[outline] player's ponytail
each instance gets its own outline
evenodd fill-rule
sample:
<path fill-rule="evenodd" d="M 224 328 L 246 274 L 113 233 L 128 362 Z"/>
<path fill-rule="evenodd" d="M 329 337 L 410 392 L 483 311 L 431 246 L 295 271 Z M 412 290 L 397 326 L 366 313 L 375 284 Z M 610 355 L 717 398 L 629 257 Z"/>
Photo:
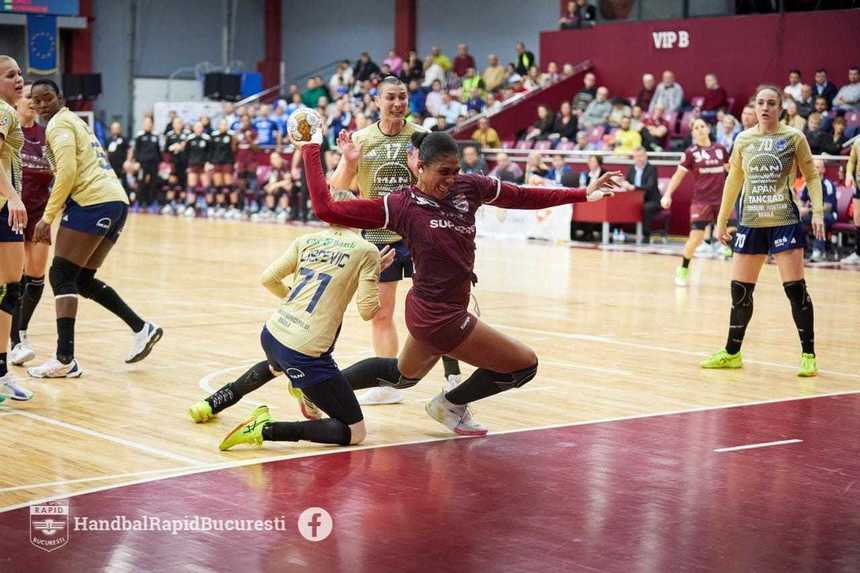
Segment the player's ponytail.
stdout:
<path fill-rule="evenodd" d="M 444 157 L 458 154 L 458 146 L 452 136 L 443 132 L 416 132 L 411 135 L 411 142 L 413 146 L 419 150 L 419 159 L 426 165 L 430 164 Z"/>

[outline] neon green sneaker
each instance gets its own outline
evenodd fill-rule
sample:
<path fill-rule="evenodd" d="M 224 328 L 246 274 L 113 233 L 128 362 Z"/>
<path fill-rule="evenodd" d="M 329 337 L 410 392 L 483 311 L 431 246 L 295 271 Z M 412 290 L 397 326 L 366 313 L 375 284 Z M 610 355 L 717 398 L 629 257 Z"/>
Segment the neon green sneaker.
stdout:
<path fill-rule="evenodd" d="M 802 352 L 800 366 L 797 376 L 800 377 L 816 377 L 818 372 L 815 354 L 803 353 Z"/>
<path fill-rule="evenodd" d="M 301 412 L 304 417 L 309 420 L 318 420 L 322 418 L 322 413 L 316 405 L 309 399 L 305 395 L 302 390 L 292 386 L 288 379 L 288 390 L 291 396 L 296 399 L 300 407 Z"/>
<path fill-rule="evenodd" d="M 197 402 L 190 407 L 188 412 L 190 416 L 195 423 L 203 423 L 212 419 L 216 416 L 212 411 L 210 404 L 206 400 L 202 400 Z"/>
<path fill-rule="evenodd" d="M 0 396 L 0 403 L 4 402 L 6 398 L 1 393 Z"/>
<path fill-rule="evenodd" d="M 737 369 L 743 366 L 741 351 L 735 354 L 730 354 L 724 349 L 723 349 L 700 362 L 700 367 L 708 369 Z"/>
<path fill-rule="evenodd" d="M 263 405 L 258 407 L 252 412 L 251 416 L 231 431 L 222 441 L 219 446 L 220 451 L 226 451 L 239 444 L 245 444 L 261 446 L 263 441 L 262 432 L 263 428 L 267 423 L 272 421 L 272 419 L 267 406 Z"/>
<path fill-rule="evenodd" d="M 676 269 L 676 273 L 674 281 L 676 286 L 686 287 L 688 284 L 689 268 L 687 268 L 680 266 Z"/>

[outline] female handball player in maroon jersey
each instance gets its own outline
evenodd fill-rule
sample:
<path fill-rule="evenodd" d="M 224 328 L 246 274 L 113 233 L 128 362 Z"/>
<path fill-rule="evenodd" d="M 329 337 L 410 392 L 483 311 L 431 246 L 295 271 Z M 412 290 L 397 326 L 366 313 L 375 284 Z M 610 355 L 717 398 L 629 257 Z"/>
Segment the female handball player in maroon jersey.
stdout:
<path fill-rule="evenodd" d="M 459 157 L 457 144 L 451 136 L 443 132 L 425 133 L 412 134 L 410 168 L 417 172 L 417 184 L 379 198 L 336 203 L 332 201 L 320 161 L 320 133 L 314 134 L 310 143 L 294 141 L 302 150 L 313 207 L 319 218 L 330 223 L 368 229 L 388 228 L 405 238 L 412 252 L 415 265 L 413 285 L 406 298 L 406 319 L 409 335 L 398 358 L 369 358 L 352 366 L 343 372 L 354 389 L 384 385 L 405 388 L 415 385 L 444 354 L 475 366 L 477 370 L 459 386 L 432 399 L 426 408 L 429 415 L 456 433 L 463 435 L 484 435 L 488 431 L 472 420 L 467 407 L 469 403 L 524 384 L 535 377 L 538 360 L 533 350 L 484 323 L 467 310 L 471 287 L 476 278 L 473 272 L 475 253 L 475 212 L 483 204 L 516 209 L 541 209 L 569 203 L 600 200 L 617 187 L 612 180 L 619 172 L 608 172 L 584 189 L 525 187 L 474 174 L 459 175 Z"/>

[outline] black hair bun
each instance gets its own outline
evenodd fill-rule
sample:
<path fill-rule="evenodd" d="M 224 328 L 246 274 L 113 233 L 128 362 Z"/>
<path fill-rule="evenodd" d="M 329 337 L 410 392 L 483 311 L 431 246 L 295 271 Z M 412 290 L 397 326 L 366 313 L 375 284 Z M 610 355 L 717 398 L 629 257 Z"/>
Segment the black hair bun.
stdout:
<path fill-rule="evenodd" d="M 424 140 L 428 133 L 423 131 L 415 131 L 411 136 L 411 141 L 412 145 L 416 148 L 420 148 L 421 144 Z"/>

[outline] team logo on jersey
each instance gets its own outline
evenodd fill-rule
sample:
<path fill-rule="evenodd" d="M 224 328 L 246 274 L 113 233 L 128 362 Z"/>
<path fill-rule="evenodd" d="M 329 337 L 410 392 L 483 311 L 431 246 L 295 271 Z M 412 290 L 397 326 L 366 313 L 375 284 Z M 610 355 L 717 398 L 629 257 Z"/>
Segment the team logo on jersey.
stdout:
<path fill-rule="evenodd" d="M 469 211 L 469 205 L 467 199 L 463 193 L 458 193 L 451 201 L 454 207 L 458 210 L 465 213 Z"/>
<path fill-rule="evenodd" d="M 61 548 L 67 544 L 70 536 L 69 519 L 69 500 L 60 500 L 30 506 L 30 540 L 33 545 L 47 552 L 51 552 Z"/>
<path fill-rule="evenodd" d="M 96 222 L 96 227 L 104 229 L 110 229 L 112 222 L 110 218 L 105 217 L 100 219 Z"/>
<path fill-rule="evenodd" d="M 10 121 L 10 117 L 8 114 L 4 113 L 5 114 L 0 114 L 0 127 L 4 128 L 10 125 L 11 119 Z"/>
<path fill-rule="evenodd" d="M 786 147 L 786 143 L 785 139 L 779 138 L 776 142 L 775 146 L 778 151 L 782 151 Z"/>
<path fill-rule="evenodd" d="M 296 368 L 288 368 L 285 373 L 291 380 L 297 380 L 301 379 L 305 377 L 305 373 L 301 370 Z"/>
<path fill-rule="evenodd" d="M 373 149 L 375 150 L 372 150 L 366 154 L 365 154 L 363 158 L 366 159 L 370 160 L 371 159 L 375 159 L 378 155 L 377 150 Z"/>
<path fill-rule="evenodd" d="M 724 155 L 723 150 L 718 148 L 718 149 L 715 150 L 717 158 L 722 161 L 724 157 Z"/>
<path fill-rule="evenodd" d="M 425 197 L 414 194 L 413 193 L 413 197 L 417 205 L 422 206 L 426 206 L 439 207 L 438 203 L 432 200 Z"/>

